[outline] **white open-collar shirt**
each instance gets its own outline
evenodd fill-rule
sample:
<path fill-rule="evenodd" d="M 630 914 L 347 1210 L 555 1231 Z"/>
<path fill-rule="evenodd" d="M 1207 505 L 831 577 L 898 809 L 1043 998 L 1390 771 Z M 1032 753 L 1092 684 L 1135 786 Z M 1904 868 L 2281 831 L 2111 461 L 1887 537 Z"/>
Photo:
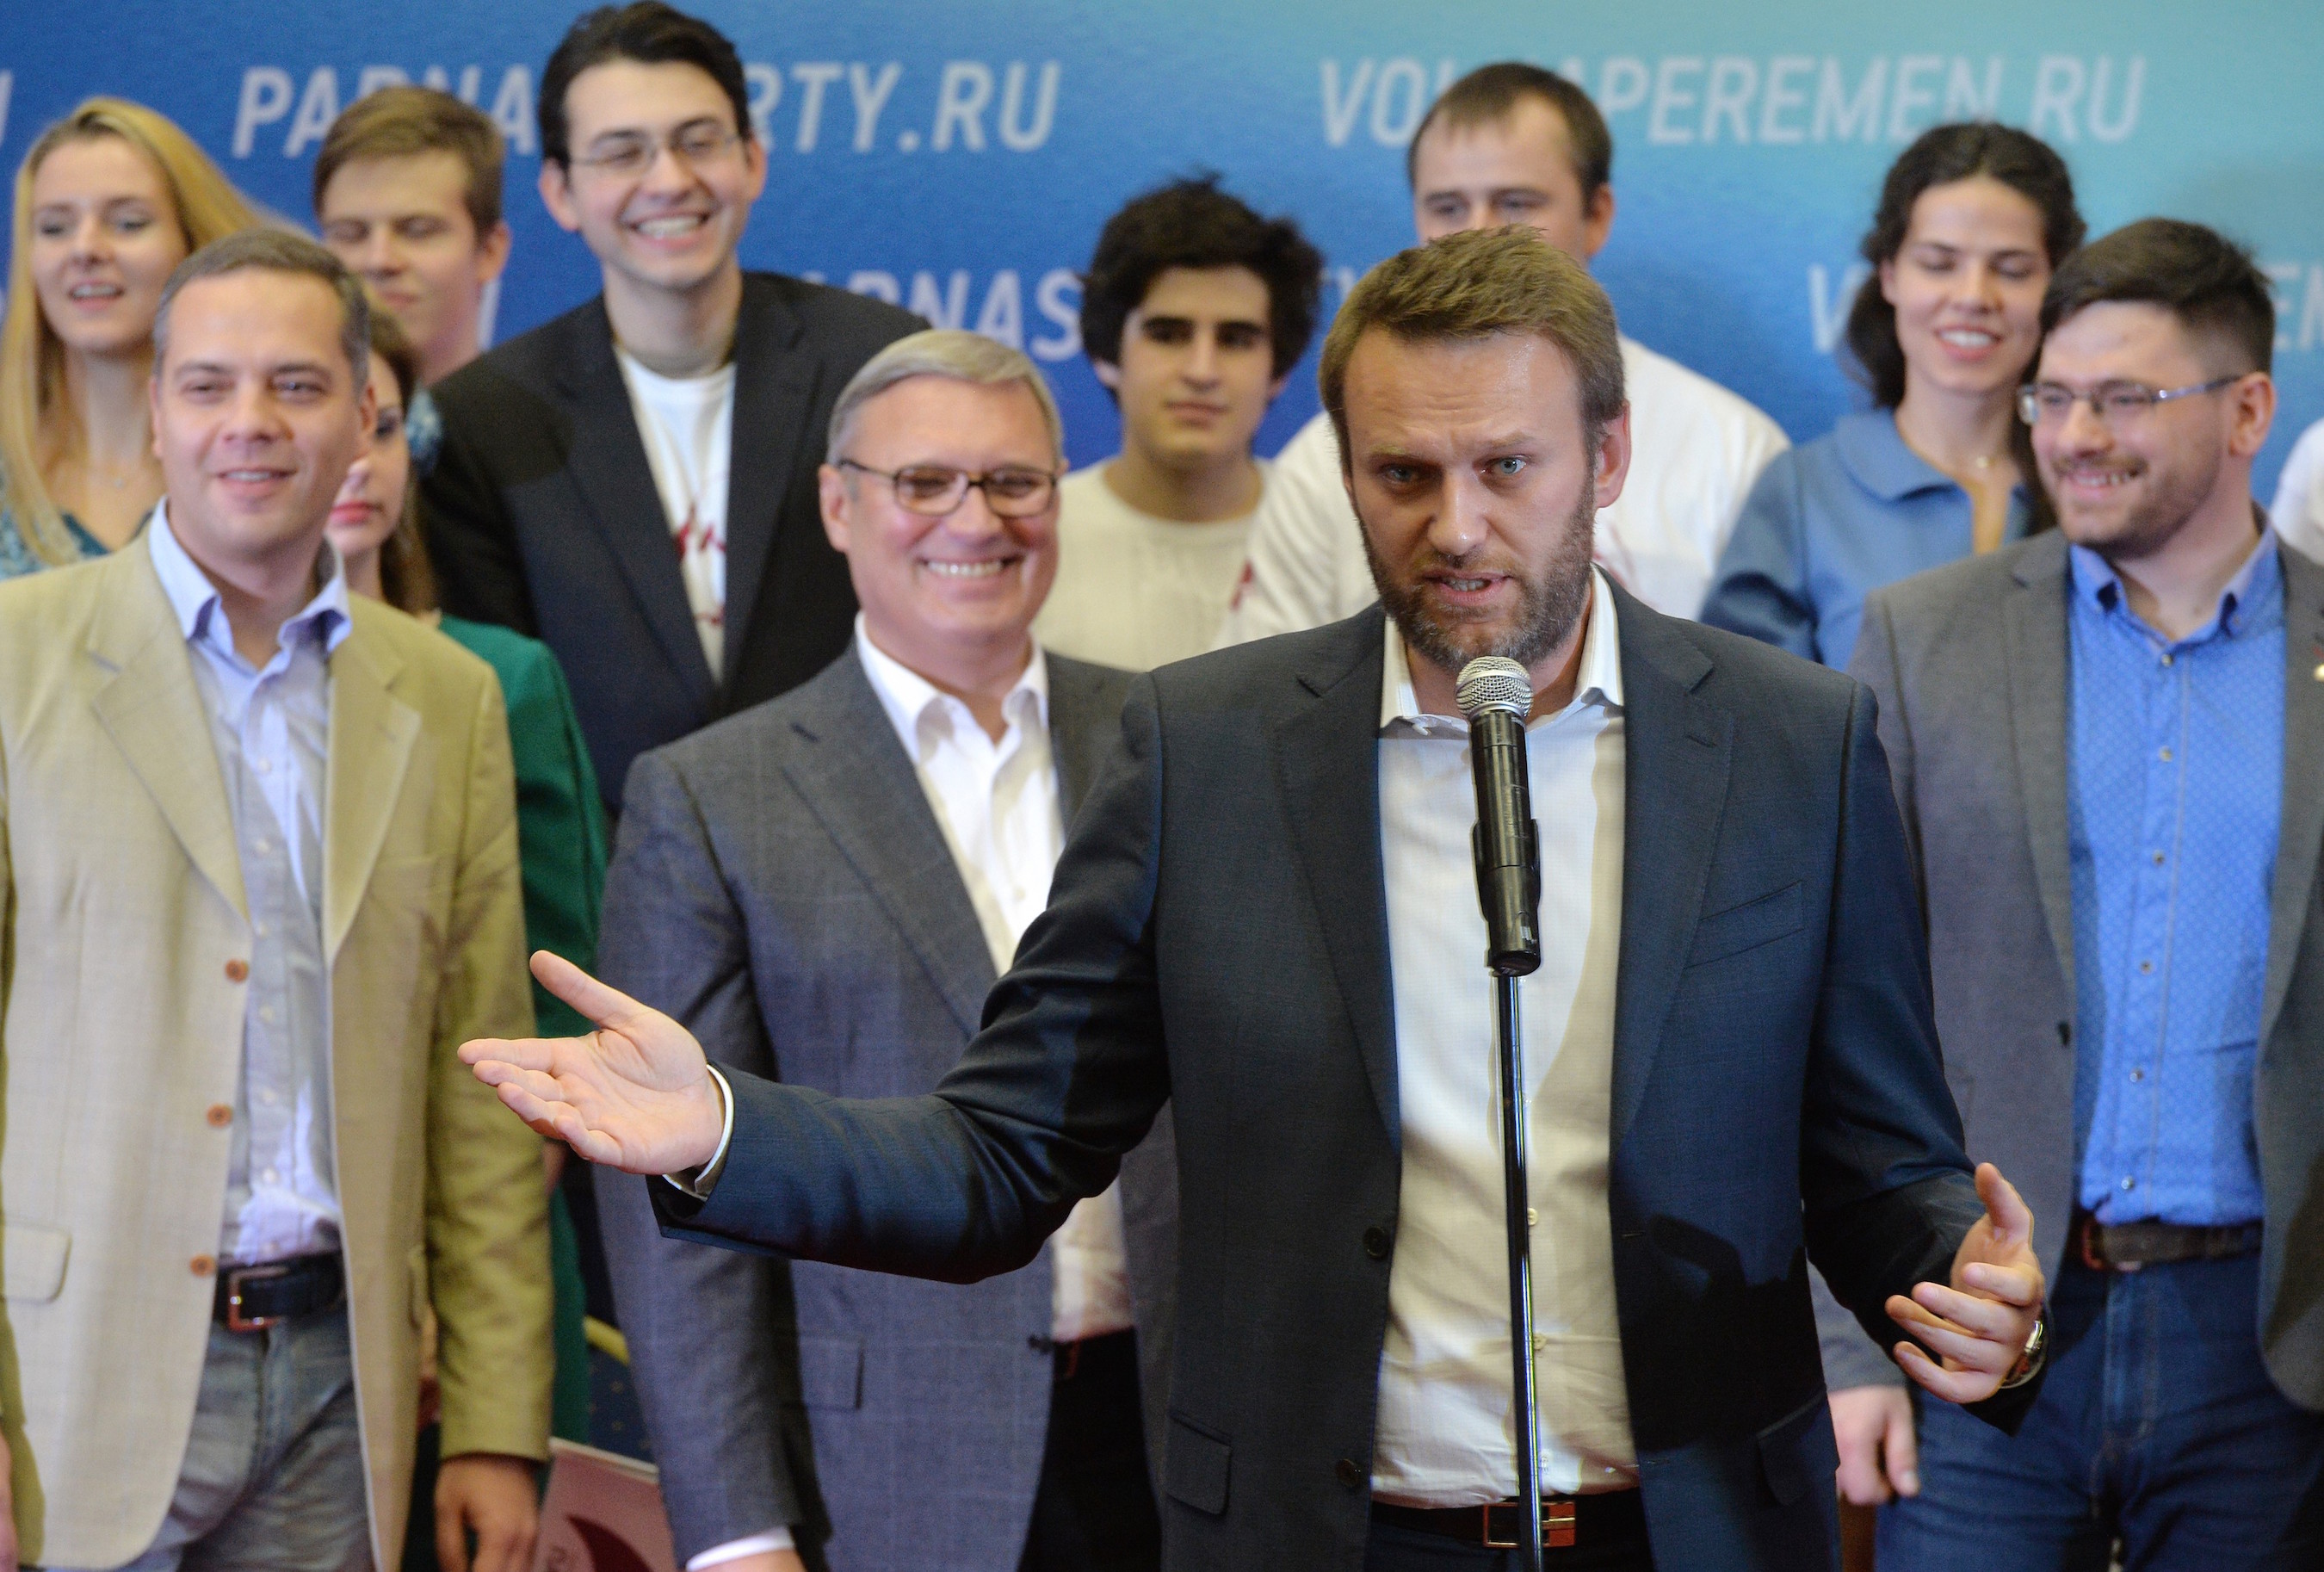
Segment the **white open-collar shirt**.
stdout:
<path fill-rule="evenodd" d="M 1421 713 L 1402 637 L 1391 624 L 1385 641 L 1379 776 L 1402 1139 L 1399 1219 L 1391 1266 L 1388 1327 L 1380 1366 L 1372 1489 L 1384 1501 L 1430 1507 L 1466 1505 L 1513 1496 L 1516 1478 L 1504 1199 L 1490 985 L 1469 836 L 1476 813 L 1466 719 Z M 1613 1025 L 1622 910 L 1626 748 L 1616 607 L 1602 573 L 1596 573 L 1573 700 L 1526 728 L 1531 800 L 1540 833 L 1542 966 L 1518 985 L 1526 1089 L 1541 1488 L 1560 1493 L 1623 1489 L 1637 1482 L 1615 1300 L 1608 1184 Z"/>
<path fill-rule="evenodd" d="M 858 656 L 913 766 L 978 916 L 997 974 L 1009 970 L 1024 931 L 1047 905 L 1051 878 L 1063 846 L 1064 826 L 1059 781 L 1051 738 L 1047 655 L 1036 641 L 1025 671 L 1001 702 L 1006 726 L 999 739 L 990 737 L 962 700 L 943 691 L 877 647 L 859 613 L 855 633 Z M 1067 1342 L 1130 1328 L 1133 1318 L 1126 1275 L 1123 1224 L 1118 1184 L 1078 1204 L 1052 1240 L 1054 1338 Z"/>

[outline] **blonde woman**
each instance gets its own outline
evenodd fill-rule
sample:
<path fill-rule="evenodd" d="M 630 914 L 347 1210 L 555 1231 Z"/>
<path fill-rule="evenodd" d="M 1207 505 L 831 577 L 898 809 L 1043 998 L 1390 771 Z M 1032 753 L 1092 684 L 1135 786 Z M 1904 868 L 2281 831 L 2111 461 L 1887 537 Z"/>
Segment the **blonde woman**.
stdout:
<path fill-rule="evenodd" d="M 202 245 L 257 222 L 250 207 L 187 134 L 161 114 L 125 100 L 100 97 L 86 101 L 32 143 L 15 180 L 7 316 L 0 328 L 0 579 L 104 554 L 132 539 L 163 489 L 146 416 L 152 326 L 163 285 L 177 264 Z"/>

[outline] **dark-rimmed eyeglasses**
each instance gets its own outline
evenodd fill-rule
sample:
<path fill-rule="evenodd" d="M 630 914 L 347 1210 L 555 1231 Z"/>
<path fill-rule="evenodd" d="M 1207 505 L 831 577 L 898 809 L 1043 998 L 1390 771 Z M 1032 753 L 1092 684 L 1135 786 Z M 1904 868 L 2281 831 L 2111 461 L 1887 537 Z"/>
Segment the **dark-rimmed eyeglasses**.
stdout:
<path fill-rule="evenodd" d="M 641 175 L 651 167 L 659 152 L 665 148 L 692 170 L 711 166 L 722 161 L 742 140 L 737 132 L 715 123 L 697 123 L 683 126 L 664 142 L 644 133 L 625 133 L 602 138 L 588 155 L 572 158 L 572 164 L 617 178 Z"/>
<path fill-rule="evenodd" d="M 2067 419 L 2077 403 L 2088 403 L 2096 420 L 2110 428 L 2125 427 L 2142 420 L 2158 404 L 2215 392 L 2238 382 L 2246 374 L 2233 374 L 2200 384 L 2160 391 L 2135 382 L 2108 382 L 2084 393 L 2057 383 L 2036 383 L 2019 389 L 2016 406 L 2022 421 L 2030 427 Z"/>
<path fill-rule="evenodd" d="M 991 512 L 999 517 L 1023 518 L 1045 513 L 1056 495 L 1057 476 L 1054 472 L 1010 467 L 978 475 L 935 465 L 909 465 L 894 471 L 881 470 L 844 458 L 835 460 L 835 467 L 858 471 L 890 482 L 900 507 L 923 516 L 944 517 L 959 508 L 971 486 L 982 491 Z"/>

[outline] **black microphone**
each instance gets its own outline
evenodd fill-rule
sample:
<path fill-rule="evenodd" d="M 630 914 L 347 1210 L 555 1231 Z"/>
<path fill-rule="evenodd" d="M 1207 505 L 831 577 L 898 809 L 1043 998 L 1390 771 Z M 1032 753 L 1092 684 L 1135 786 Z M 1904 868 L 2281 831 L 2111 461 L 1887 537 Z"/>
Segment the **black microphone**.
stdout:
<path fill-rule="evenodd" d="M 1488 932 L 1486 965 L 1496 976 L 1518 976 L 1536 971 L 1541 960 L 1537 921 L 1540 893 L 1538 830 L 1531 811 L 1525 726 L 1534 695 L 1526 668 L 1506 657 L 1486 656 L 1468 661 L 1458 680 L 1455 700 L 1469 722 L 1478 816 L 1472 843 L 1479 892 Z"/>

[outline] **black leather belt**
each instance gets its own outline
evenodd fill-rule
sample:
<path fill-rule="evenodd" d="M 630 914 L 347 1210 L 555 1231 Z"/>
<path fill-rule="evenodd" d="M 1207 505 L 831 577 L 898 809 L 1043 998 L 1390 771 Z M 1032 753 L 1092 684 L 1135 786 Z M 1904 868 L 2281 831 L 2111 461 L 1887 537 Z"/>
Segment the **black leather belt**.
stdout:
<path fill-rule="evenodd" d="M 2261 1223 L 2213 1226 L 2182 1225 L 2150 1221 L 2112 1225 L 2103 1225 L 2088 1212 L 2078 1212 L 2073 1219 L 2071 1235 L 2076 1258 L 2093 1270 L 2133 1271 L 2145 1265 L 2234 1258 L 2255 1253 L 2261 1248 L 2264 1228 Z"/>
<path fill-rule="evenodd" d="M 1034 1351 L 1052 1355 L 1056 1381 L 1071 1381 L 1085 1372 L 1100 1366 L 1135 1370 L 1137 1336 L 1131 1327 L 1083 1339 L 1061 1342 L 1041 1336 L 1029 1336 L 1027 1343 Z"/>
<path fill-rule="evenodd" d="M 260 1331 L 289 1318 L 329 1308 L 338 1303 L 343 1295 L 344 1275 L 340 1255 L 336 1251 L 250 1265 L 225 1265 L 220 1268 L 214 1303 L 214 1320 L 233 1332 Z"/>
<path fill-rule="evenodd" d="M 1610 1493 L 1542 1498 L 1541 1503 L 1543 1548 L 1645 1546 L 1647 1541 L 1641 1492 L 1634 1488 Z M 1424 1509 L 1374 1501 L 1370 1509 L 1372 1521 L 1390 1526 L 1428 1533 L 1489 1549 L 1515 1549 L 1519 1536 L 1518 1501 L 1509 1501 L 1456 1508 Z"/>

